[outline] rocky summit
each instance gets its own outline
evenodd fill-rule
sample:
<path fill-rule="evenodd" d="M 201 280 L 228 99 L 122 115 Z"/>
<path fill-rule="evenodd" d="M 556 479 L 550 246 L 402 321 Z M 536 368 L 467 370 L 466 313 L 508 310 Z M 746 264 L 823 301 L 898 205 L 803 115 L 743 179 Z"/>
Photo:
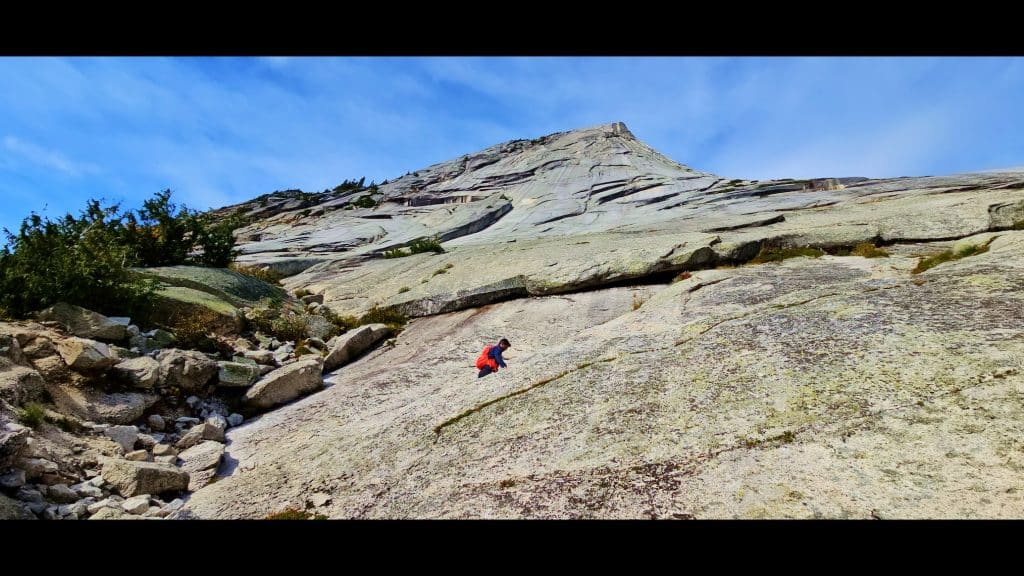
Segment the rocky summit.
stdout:
<path fill-rule="evenodd" d="M 405 175 L 380 186 L 367 207 L 353 207 L 353 195 L 328 194 L 309 202 L 273 196 L 225 210 L 263 215 L 240 233 L 244 261 L 289 273 L 283 284 L 322 295 L 324 304 L 349 315 L 384 307 L 415 317 L 397 340 L 328 376 L 325 390 L 228 432 L 231 474 L 194 494 L 179 516 L 209 518 L 259 518 L 285 508 L 308 508 L 333 518 L 960 518 L 1024 516 L 1024 372 L 1024 173 L 992 173 L 876 180 L 848 177 L 757 182 L 704 173 L 668 159 L 637 139 L 621 122 L 503 144 Z M 481 348 L 502 337 L 509 338 L 508 369 L 478 380 L 472 363 Z M 382 258 L 426 236 L 440 239 L 444 252 Z"/>
<path fill-rule="evenodd" d="M 389 313 L 412 318 L 395 338 L 386 318 L 332 337 L 325 334 L 286 344 L 258 334 L 220 365 L 196 352 L 161 351 L 148 360 L 125 361 L 90 334 L 55 334 L 51 325 L 0 331 L 0 376 L 9 399 L 42 387 L 80 417 L 101 421 L 108 436 L 90 463 L 102 477 L 88 503 L 56 505 L 54 484 L 71 473 L 30 442 L 25 427 L 7 425 L 7 498 L 57 517 L 81 517 L 264 518 L 283 512 L 339 518 L 1021 518 L 1024 505 L 1024 171 L 871 180 L 842 174 L 818 179 L 754 181 L 702 172 L 668 159 L 637 139 L 621 122 L 493 146 L 366 189 L 275 193 L 217 211 L 249 222 L 235 233 L 242 251 L 238 263 L 283 273 L 288 305 L 355 318 Z M 194 399 L 207 419 L 153 413 L 154 390 L 215 388 L 236 392 L 247 413 L 224 418 L 216 401 Z M 242 298 L 236 277 L 182 282 L 183 270 L 160 272 L 165 283 L 219 298 L 232 332 L 245 322 L 241 311 L 269 289 Z M 107 391 L 101 410 L 77 389 L 50 382 L 66 371 L 91 382 L 106 370 L 135 388 L 124 401 Z M 473 363 L 483 346 L 508 338 L 507 368 L 481 379 Z M 112 323 L 76 311 L 76 325 L 93 332 Z M 149 424 L 123 432 L 124 425 L 142 418 Z"/>

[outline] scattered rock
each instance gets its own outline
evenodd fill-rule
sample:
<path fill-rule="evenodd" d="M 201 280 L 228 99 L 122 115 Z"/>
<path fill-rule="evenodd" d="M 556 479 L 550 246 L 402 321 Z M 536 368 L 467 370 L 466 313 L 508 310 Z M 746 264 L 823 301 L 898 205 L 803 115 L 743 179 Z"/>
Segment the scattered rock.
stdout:
<path fill-rule="evenodd" d="M 216 476 L 216 469 L 209 469 L 195 472 L 190 474 L 190 481 L 188 489 L 191 492 L 198 490 L 211 482 Z"/>
<path fill-rule="evenodd" d="M 275 361 L 274 353 L 268 350 L 261 349 L 259 350 L 244 351 L 243 356 L 253 360 L 262 365 L 273 365 Z"/>
<path fill-rule="evenodd" d="M 150 496 L 147 494 L 143 494 L 126 499 L 121 505 L 122 510 L 128 513 L 137 515 L 146 512 L 149 508 L 149 502 Z"/>
<path fill-rule="evenodd" d="M 110 370 L 110 375 L 115 379 L 126 383 L 137 388 L 150 389 L 158 383 L 160 374 L 160 362 L 147 356 L 141 356 L 141 357 L 124 360 Z"/>
<path fill-rule="evenodd" d="M 379 341 L 387 336 L 390 332 L 389 328 L 383 324 L 372 324 L 358 327 L 334 339 L 331 349 L 324 361 L 324 372 L 330 372 L 348 363 Z"/>
<path fill-rule="evenodd" d="M 36 519 L 35 515 L 23 504 L 0 493 L 0 520 L 32 520 Z"/>
<path fill-rule="evenodd" d="M 56 474 L 58 471 L 58 466 L 54 462 L 40 458 L 25 458 L 20 461 L 18 465 L 25 471 L 27 479 L 31 480 L 39 478 L 45 474 Z"/>
<path fill-rule="evenodd" d="M 152 452 L 155 456 L 164 456 L 171 455 L 173 456 L 177 454 L 177 450 L 173 446 L 166 444 L 160 443 L 162 444 L 157 444 L 153 447 Z"/>
<path fill-rule="evenodd" d="M 177 461 L 177 456 L 173 454 L 169 454 L 167 455 L 155 456 L 154 461 L 158 463 L 168 464 L 175 465 Z"/>
<path fill-rule="evenodd" d="M 47 497 L 53 502 L 66 504 L 75 502 L 79 500 L 79 495 L 65 484 L 57 484 L 55 485 L 49 486 Z"/>
<path fill-rule="evenodd" d="M 173 466 L 160 463 L 136 462 L 107 458 L 103 464 L 103 476 L 122 496 L 130 497 L 142 494 L 158 494 L 166 492 L 185 490 L 188 486 L 188 474 Z"/>
<path fill-rule="evenodd" d="M 118 359 L 106 344 L 93 340 L 83 338 L 73 337 L 57 342 L 57 349 L 60 356 L 67 365 L 74 370 L 85 373 L 91 373 L 102 372 L 118 363 Z"/>
<path fill-rule="evenodd" d="M 134 448 L 138 435 L 138 429 L 134 426 L 130 426 L 120 425 L 107 428 L 104 434 L 122 447 L 126 453 L 131 452 Z"/>
<path fill-rule="evenodd" d="M 218 376 L 218 385 L 225 387 L 249 387 L 259 376 L 259 368 L 255 365 L 246 364 L 234 362 L 223 362 L 218 362 L 219 369 Z"/>
<path fill-rule="evenodd" d="M 15 469 L 5 474 L 0 475 L 0 489 L 11 490 L 17 489 L 23 486 L 26 482 L 26 475 L 24 470 Z"/>
<path fill-rule="evenodd" d="M 125 454 L 125 459 L 132 461 L 137 461 L 144 462 L 150 460 L 150 454 L 145 450 L 136 450 Z"/>
<path fill-rule="evenodd" d="M 105 393 L 97 390 L 66 385 L 48 387 L 53 399 L 61 412 L 86 420 L 100 421 L 115 424 L 127 424 L 137 421 L 147 409 L 158 401 L 159 397 L 153 394 L 134 392 Z"/>
<path fill-rule="evenodd" d="M 244 422 L 244 417 L 241 415 L 236 413 L 232 413 L 227 419 L 228 424 L 232 427 L 236 427 L 240 425 Z"/>
<path fill-rule="evenodd" d="M 164 430 L 166 425 L 164 419 L 160 415 L 154 414 L 148 417 L 147 422 L 150 427 L 154 430 L 160 431 Z"/>
<path fill-rule="evenodd" d="M 161 351 L 156 357 L 160 365 L 160 375 L 159 386 L 164 387 L 174 386 L 184 390 L 192 390 L 205 386 L 218 370 L 218 364 L 199 352 L 170 349 Z"/>
<path fill-rule="evenodd" d="M 0 470 L 4 470 L 10 467 L 13 463 L 19 459 L 26 447 L 31 433 L 30 429 L 25 427 L 8 423 L 5 428 L 0 428 Z"/>
<path fill-rule="evenodd" d="M 59 323 L 67 329 L 73 335 L 84 338 L 111 341 L 119 341 L 125 339 L 128 320 L 123 318 L 109 318 L 81 307 L 65 303 L 58 303 L 37 313 L 37 319 L 45 321 L 54 321 Z"/>
<path fill-rule="evenodd" d="M 306 305 L 313 303 L 324 304 L 324 294 L 309 294 L 299 299 Z"/>
<path fill-rule="evenodd" d="M 215 468 L 219 465 L 220 461 L 225 449 L 223 444 L 213 441 L 204 441 L 182 452 L 178 456 L 182 461 L 180 468 L 185 471 L 191 473 L 206 469 Z"/>
<path fill-rule="evenodd" d="M 315 507 L 321 507 L 326 505 L 331 502 L 331 497 L 325 493 L 319 492 L 311 495 L 309 500 L 311 504 Z"/>
<path fill-rule="evenodd" d="M 99 510 L 88 519 L 91 520 L 115 520 L 124 519 L 126 515 L 124 511 L 118 508 L 114 508 L 108 506 Z"/>

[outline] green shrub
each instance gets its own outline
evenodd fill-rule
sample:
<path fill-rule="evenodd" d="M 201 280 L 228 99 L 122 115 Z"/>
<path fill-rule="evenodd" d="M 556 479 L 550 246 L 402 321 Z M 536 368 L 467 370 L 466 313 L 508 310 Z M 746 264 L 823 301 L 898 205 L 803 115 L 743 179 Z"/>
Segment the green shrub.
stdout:
<path fill-rule="evenodd" d="M 820 249 L 807 247 L 793 248 L 781 248 L 764 246 L 761 249 L 757 256 L 749 261 L 750 264 L 758 264 L 772 262 L 776 262 L 795 257 L 809 257 L 818 258 L 826 253 Z"/>
<path fill-rule="evenodd" d="M 42 424 L 46 419 L 44 408 L 40 404 L 34 403 L 27 403 L 23 408 L 19 410 L 17 415 L 20 422 L 24 425 L 32 428 L 36 428 Z"/>
<path fill-rule="evenodd" d="M 444 253 L 444 250 L 437 236 L 432 238 L 423 238 L 415 240 L 409 245 L 410 253 L 412 254 L 428 252 L 440 253 Z"/>
<path fill-rule="evenodd" d="M 271 284 L 279 284 L 280 280 L 285 277 L 281 273 L 269 268 L 261 268 L 253 266 L 247 266 L 234 263 L 228 265 L 228 269 L 232 270 L 241 274 L 249 276 Z"/>
<path fill-rule="evenodd" d="M 329 308 L 324 306 L 318 309 L 318 312 L 330 322 L 341 330 L 341 334 L 360 325 L 358 318 L 349 315 L 341 316 L 335 313 Z"/>
<path fill-rule="evenodd" d="M 212 333 L 211 326 L 215 325 L 219 318 L 217 314 L 210 310 L 203 310 L 198 312 L 186 314 L 179 314 L 172 318 L 170 327 L 173 332 L 179 348 L 198 350 L 205 352 L 218 352 L 217 340 Z"/>
<path fill-rule="evenodd" d="M 294 508 L 288 508 L 284 510 L 267 516 L 266 520 L 307 520 L 311 519 L 318 520 L 326 520 L 327 516 L 320 514 L 315 514 L 305 511 L 301 511 Z"/>
<path fill-rule="evenodd" d="M 350 204 L 356 207 L 363 208 L 373 208 L 378 205 L 373 199 L 371 195 L 363 195 Z"/>
<path fill-rule="evenodd" d="M 398 293 L 402 293 L 409 292 L 411 288 L 403 286 L 405 287 L 401 287 L 398 291 Z"/>
<path fill-rule="evenodd" d="M 943 263 L 984 253 L 990 249 L 987 243 L 979 245 L 970 245 L 963 248 L 956 252 L 949 250 L 934 256 L 922 258 L 918 263 L 916 267 L 912 270 L 912 274 L 918 274 Z"/>
<path fill-rule="evenodd" d="M 30 312 L 63 301 L 110 315 L 126 313 L 134 315 L 146 308 L 156 287 L 155 281 L 136 277 L 128 270 L 135 262 L 132 251 L 122 240 L 123 225 L 117 205 L 105 207 L 95 200 L 89 200 L 85 211 L 77 218 L 69 214 L 58 220 L 44 219 L 34 213 L 24 220 L 17 235 L 5 229 L 7 244 L 0 252 L 0 303 L 12 316 L 23 317 Z"/>
<path fill-rule="evenodd" d="M 391 250 L 383 252 L 383 257 L 388 259 L 404 257 L 410 255 L 410 253 L 405 252 L 401 249 L 395 249 Z"/>
<path fill-rule="evenodd" d="M 380 308 L 375 306 L 358 319 L 358 325 L 364 325 L 378 323 L 385 324 L 392 328 L 392 330 L 397 332 L 401 330 L 408 321 L 408 319 L 405 315 L 393 308 Z"/>
<path fill-rule="evenodd" d="M 226 266 L 235 255 L 233 229 L 243 222 L 238 218 L 215 220 L 171 203 L 171 190 L 164 190 L 145 202 L 141 210 L 122 212 L 117 204 L 106 206 L 96 200 L 87 200 L 85 209 L 78 217 L 68 214 L 54 221 L 33 213 L 23 221 L 17 235 L 5 229 L 6 245 L 0 252 L 0 304 L 12 315 L 21 316 L 61 300 L 109 315 L 144 315 L 156 286 L 156 281 L 137 277 L 128 270 L 133 267 L 190 264 Z"/>
<path fill-rule="evenodd" d="M 298 341 L 306 338 L 308 325 L 306 315 L 292 314 L 287 315 L 283 315 L 271 321 L 270 328 L 270 333 L 279 340 L 284 341 Z"/>
<path fill-rule="evenodd" d="M 889 253 L 885 250 L 877 247 L 872 243 L 860 243 L 855 246 L 851 252 L 851 255 L 867 258 L 889 257 Z"/>

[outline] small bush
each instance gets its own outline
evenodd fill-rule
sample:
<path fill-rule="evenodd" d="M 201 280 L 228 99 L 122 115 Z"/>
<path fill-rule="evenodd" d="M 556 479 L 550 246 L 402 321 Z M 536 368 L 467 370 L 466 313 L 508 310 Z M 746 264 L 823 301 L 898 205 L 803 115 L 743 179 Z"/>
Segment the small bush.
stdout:
<path fill-rule="evenodd" d="M 409 292 L 411 288 L 407 287 L 401 287 L 398 291 L 398 293 L 402 293 Z"/>
<path fill-rule="evenodd" d="M 444 253 L 444 250 L 437 236 L 432 238 L 425 238 L 414 240 L 409 247 L 411 254 L 423 253 L 425 252 Z"/>
<path fill-rule="evenodd" d="M 27 403 L 23 408 L 18 411 L 18 420 L 24 425 L 32 428 L 36 428 L 42 424 L 46 419 L 44 407 L 37 403 Z"/>
<path fill-rule="evenodd" d="M 214 312 L 207 309 L 196 313 L 180 314 L 172 318 L 170 327 L 174 334 L 177 342 L 177 346 L 181 348 L 199 350 L 205 352 L 218 352 L 218 346 L 210 327 L 216 325 L 220 317 Z"/>
<path fill-rule="evenodd" d="M 307 520 L 311 519 L 318 520 L 326 520 L 327 516 L 320 514 L 313 514 L 306 511 L 302 511 L 292 508 L 288 508 L 284 510 L 267 516 L 266 520 Z"/>
<path fill-rule="evenodd" d="M 398 258 L 410 255 L 411 254 L 406 252 L 401 249 L 395 249 L 391 250 L 383 252 L 383 257 L 389 259 Z"/>
<path fill-rule="evenodd" d="M 859 243 L 851 250 L 851 255 L 867 258 L 889 257 L 889 253 L 885 250 L 877 247 L 872 243 Z"/>
<path fill-rule="evenodd" d="M 351 205 L 360 208 L 373 208 L 377 206 L 377 202 L 374 201 L 371 195 L 362 195 L 358 199 L 351 203 Z"/>
<path fill-rule="evenodd" d="M 307 319 L 307 315 L 290 314 L 289 315 L 281 316 L 271 321 L 270 329 L 270 333 L 280 341 L 298 341 L 306 338 L 308 325 Z"/>
<path fill-rule="evenodd" d="M 781 248 L 764 246 L 760 251 L 757 256 L 748 262 L 750 264 L 758 264 L 772 262 L 776 262 L 791 258 L 800 257 L 809 257 L 818 258 L 826 253 L 820 249 L 807 247 L 793 248 Z"/>
<path fill-rule="evenodd" d="M 334 325 L 340 329 L 342 333 L 359 326 L 359 319 L 353 316 L 349 315 L 342 316 L 337 314 L 327 307 L 321 307 L 318 311 L 321 315 Z"/>
<path fill-rule="evenodd" d="M 312 292 L 307 289 L 299 289 L 294 292 L 295 297 L 297 298 L 301 298 L 312 294 Z"/>
<path fill-rule="evenodd" d="M 363 325 L 379 323 L 386 324 L 395 332 L 399 332 L 408 321 L 408 318 L 400 312 L 392 308 L 385 308 L 373 307 L 358 320 L 358 325 Z"/>
<path fill-rule="evenodd" d="M 692 273 L 688 271 L 684 271 L 678 275 L 673 279 L 673 283 L 689 279 L 692 277 Z"/>
<path fill-rule="evenodd" d="M 980 245 L 970 245 L 956 252 L 949 250 L 934 256 L 922 258 L 918 263 L 916 267 L 912 270 L 912 274 L 918 274 L 943 263 L 984 253 L 989 250 L 988 243 Z"/>
<path fill-rule="evenodd" d="M 269 268 L 261 268 L 253 266 L 247 266 L 233 263 L 227 266 L 231 270 L 244 275 L 252 277 L 271 284 L 279 284 L 280 280 L 285 277 L 281 273 Z"/>

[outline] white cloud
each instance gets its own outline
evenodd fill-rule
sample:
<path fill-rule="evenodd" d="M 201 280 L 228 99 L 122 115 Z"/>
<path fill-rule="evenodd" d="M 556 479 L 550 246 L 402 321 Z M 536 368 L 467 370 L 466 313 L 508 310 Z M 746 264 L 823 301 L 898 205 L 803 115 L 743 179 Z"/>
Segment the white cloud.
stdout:
<path fill-rule="evenodd" d="M 33 163 L 43 167 L 53 169 L 72 177 L 78 177 L 88 174 L 95 174 L 101 172 L 98 166 L 89 163 L 73 161 L 57 151 L 47 149 L 32 143 L 21 140 L 13 136 L 9 135 L 4 138 L 4 148 L 9 151 Z"/>

